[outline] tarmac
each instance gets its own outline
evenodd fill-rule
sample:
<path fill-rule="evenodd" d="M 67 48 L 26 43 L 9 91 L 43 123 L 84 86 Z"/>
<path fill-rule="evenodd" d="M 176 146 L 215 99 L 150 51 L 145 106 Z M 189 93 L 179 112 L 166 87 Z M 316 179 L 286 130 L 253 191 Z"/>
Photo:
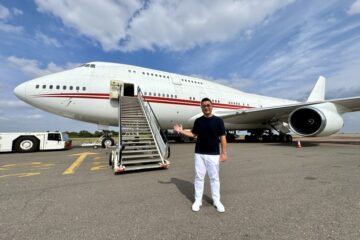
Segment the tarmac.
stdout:
<path fill-rule="evenodd" d="M 357 140 L 352 143 L 302 141 L 302 148 L 296 148 L 296 140 L 293 144 L 270 143 L 228 143 L 229 160 L 221 164 L 221 197 L 227 212 L 219 214 L 212 205 L 208 177 L 206 180 L 203 204 L 199 212 L 192 212 L 194 167 L 193 160 L 194 144 L 171 144 L 170 169 L 124 173 L 116 176 L 108 165 L 109 150 L 76 147 L 67 151 L 52 151 L 23 154 L 0 154 L 0 239 L 255 239 L 273 240 L 288 239 L 360 239 L 360 147 Z"/>

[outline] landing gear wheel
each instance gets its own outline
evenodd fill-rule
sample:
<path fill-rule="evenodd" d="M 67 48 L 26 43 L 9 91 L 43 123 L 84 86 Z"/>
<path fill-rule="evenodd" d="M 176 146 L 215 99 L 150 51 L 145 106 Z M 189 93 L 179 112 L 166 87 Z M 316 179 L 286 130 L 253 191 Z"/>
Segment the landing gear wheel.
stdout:
<path fill-rule="evenodd" d="M 102 139 L 101 146 L 102 144 L 102 148 L 106 148 L 112 146 L 116 145 L 115 144 L 114 140 L 110 137 L 105 137 Z"/>
<path fill-rule="evenodd" d="M 291 143 L 293 142 L 293 137 L 290 135 L 286 135 L 286 142 Z"/>

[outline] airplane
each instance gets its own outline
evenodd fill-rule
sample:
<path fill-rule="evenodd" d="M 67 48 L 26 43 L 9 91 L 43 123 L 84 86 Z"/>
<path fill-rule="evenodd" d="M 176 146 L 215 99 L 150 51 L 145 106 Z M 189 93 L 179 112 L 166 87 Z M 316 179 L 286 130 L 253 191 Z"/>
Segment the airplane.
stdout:
<path fill-rule="evenodd" d="M 101 62 L 89 62 L 73 69 L 47 75 L 20 84 L 14 90 L 15 95 L 23 101 L 37 108 L 68 118 L 97 124 L 99 129 L 107 130 L 109 126 L 118 126 L 118 102 L 111 101 L 109 96 L 110 82 L 115 79 L 122 84 L 123 90 L 122 96 L 136 96 L 141 90 L 144 100 L 150 103 L 162 129 L 172 129 L 175 124 L 181 123 L 185 129 L 191 129 L 195 119 L 201 116 L 200 104 L 201 98 L 208 97 L 213 101 L 213 113 L 223 119 L 227 130 L 229 140 L 233 140 L 235 136 L 235 130 L 246 130 L 251 134 L 245 136 L 245 140 L 251 141 L 256 140 L 290 142 L 292 141 L 291 131 L 301 136 L 309 137 L 328 136 L 337 132 L 343 127 L 344 123 L 341 115 L 347 112 L 360 111 L 360 96 L 340 99 L 325 100 L 325 78 L 320 76 L 307 101 L 302 102 L 247 93 L 210 81 L 198 78 L 136 66 L 115 63 Z"/>

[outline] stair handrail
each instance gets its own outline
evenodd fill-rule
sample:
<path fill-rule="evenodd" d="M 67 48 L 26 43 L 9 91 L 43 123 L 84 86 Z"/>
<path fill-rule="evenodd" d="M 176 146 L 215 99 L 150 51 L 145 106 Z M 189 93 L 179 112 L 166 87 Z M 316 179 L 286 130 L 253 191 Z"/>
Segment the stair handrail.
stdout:
<path fill-rule="evenodd" d="M 155 140 L 155 143 L 159 151 L 162 162 L 165 163 L 165 159 L 169 157 L 169 146 L 167 140 L 166 135 L 162 136 L 161 132 L 161 128 L 157 118 L 150 104 L 144 100 L 144 96 L 139 86 L 137 89 L 137 95 L 142 109 L 149 124 L 150 128 L 150 129 Z"/>

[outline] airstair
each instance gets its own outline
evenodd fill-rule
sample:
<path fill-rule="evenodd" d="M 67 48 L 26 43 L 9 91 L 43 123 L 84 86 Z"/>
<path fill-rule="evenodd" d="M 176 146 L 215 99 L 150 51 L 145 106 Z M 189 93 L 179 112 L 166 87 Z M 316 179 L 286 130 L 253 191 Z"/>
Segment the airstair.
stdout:
<path fill-rule="evenodd" d="M 137 96 L 122 96 L 119 93 L 119 143 L 117 149 L 113 150 L 109 158 L 109 163 L 113 168 L 115 173 L 120 173 L 125 171 L 162 168 L 168 168 L 170 162 L 167 160 L 170 154 L 169 147 L 161 132 L 160 126 L 152 109 L 150 104 L 144 100 L 140 87 L 137 91 Z M 111 97 L 115 98 L 116 94 Z"/>

